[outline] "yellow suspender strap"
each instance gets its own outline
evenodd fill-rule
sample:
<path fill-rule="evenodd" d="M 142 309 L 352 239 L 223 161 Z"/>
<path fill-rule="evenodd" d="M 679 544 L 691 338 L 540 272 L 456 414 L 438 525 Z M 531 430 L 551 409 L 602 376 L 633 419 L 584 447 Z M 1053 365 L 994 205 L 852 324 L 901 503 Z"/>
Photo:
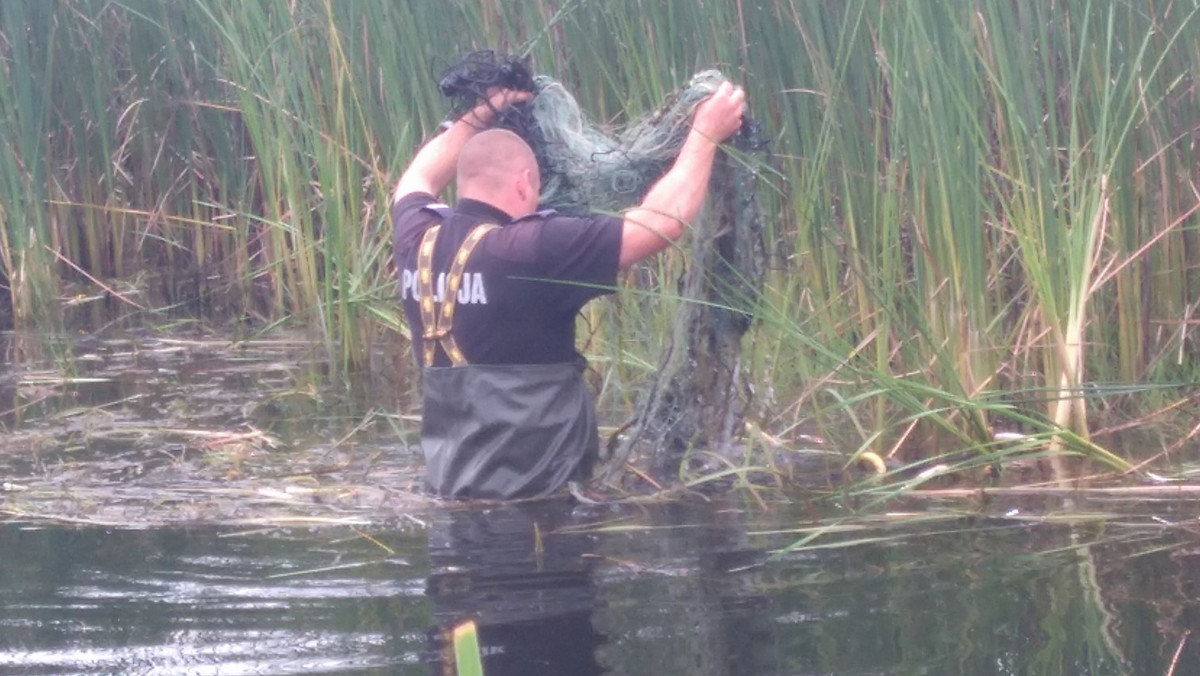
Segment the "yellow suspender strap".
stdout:
<path fill-rule="evenodd" d="M 418 253 L 418 293 L 420 300 L 421 319 L 423 327 L 423 365 L 432 366 L 434 362 L 436 345 L 440 343 L 454 367 L 468 364 L 451 333 L 454 311 L 466 264 L 476 246 L 483 237 L 498 226 L 494 224 L 484 224 L 474 228 L 456 253 L 447 276 L 440 313 L 436 312 L 435 306 L 432 263 L 434 246 L 440 226 L 431 227 L 423 237 Z"/>

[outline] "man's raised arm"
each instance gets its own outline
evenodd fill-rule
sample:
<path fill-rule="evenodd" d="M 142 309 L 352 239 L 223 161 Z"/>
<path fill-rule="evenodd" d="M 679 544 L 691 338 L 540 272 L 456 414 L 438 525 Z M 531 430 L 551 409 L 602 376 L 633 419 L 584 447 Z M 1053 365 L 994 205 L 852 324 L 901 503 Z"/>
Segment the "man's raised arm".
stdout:
<path fill-rule="evenodd" d="M 393 205 L 408 194 L 422 192 L 436 196 L 450 184 L 454 177 L 458 158 L 463 147 L 470 138 L 491 125 L 497 112 L 514 104 L 530 100 L 533 95 L 527 92 L 504 89 L 492 93 L 488 101 L 481 103 L 428 142 L 418 151 L 395 186 L 392 196 Z"/>
<path fill-rule="evenodd" d="M 627 268 L 662 251 L 681 236 L 688 225 L 696 219 L 706 198 L 714 160 L 719 145 L 735 133 L 741 126 L 745 105 L 744 90 L 724 81 L 715 92 L 697 106 L 690 131 L 674 164 L 650 189 L 640 205 L 625 212 L 620 255 L 620 268 Z"/>

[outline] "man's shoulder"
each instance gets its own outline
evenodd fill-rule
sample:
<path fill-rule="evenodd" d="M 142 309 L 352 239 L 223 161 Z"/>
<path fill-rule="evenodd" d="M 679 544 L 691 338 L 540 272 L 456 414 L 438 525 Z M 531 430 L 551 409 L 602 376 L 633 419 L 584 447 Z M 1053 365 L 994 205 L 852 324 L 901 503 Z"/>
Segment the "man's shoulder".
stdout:
<path fill-rule="evenodd" d="M 548 234 L 573 231 L 602 230 L 621 227 L 622 219 L 600 214 L 574 215 L 560 213 L 552 209 L 544 209 L 519 218 L 510 223 L 505 229 L 514 232 L 522 230 L 528 230 L 540 232 L 544 231 Z"/>
<path fill-rule="evenodd" d="M 400 197 L 393 202 L 391 210 L 393 220 L 425 212 L 430 216 L 439 216 L 444 219 L 452 211 L 451 207 L 443 203 L 439 202 L 437 198 L 430 194 L 422 192 L 414 192 Z"/>
<path fill-rule="evenodd" d="M 401 197 L 392 204 L 391 215 L 396 247 L 400 249 L 415 246 L 420 237 L 431 226 L 442 222 L 452 211 L 451 207 L 438 201 L 435 196 L 417 191 Z"/>
<path fill-rule="evenodd" d="M 542 211 L 520 218 L 505 226 L 492 241 L 488 248 L 497 257 L 511 261 L 530 262 L 539 261 L 541 266 L 556 269 L 578 265 L 580 261 L 595 258 L 602 260 L 609 258 L 612 251 L 619 253 L 622 219 L 603 215 L 572 216 L 550 211 Z M 611 254 L 614 261 L 617 254 Z"/>

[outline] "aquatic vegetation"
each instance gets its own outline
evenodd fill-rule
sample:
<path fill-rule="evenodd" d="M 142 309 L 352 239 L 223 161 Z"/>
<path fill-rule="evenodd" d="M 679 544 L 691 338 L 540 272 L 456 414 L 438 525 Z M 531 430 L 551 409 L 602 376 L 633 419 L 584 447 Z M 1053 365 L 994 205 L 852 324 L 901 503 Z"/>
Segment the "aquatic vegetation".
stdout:
<path fill-rule="evenodd" d="M 469 620 L 457 626 L 453 630 L 454 663 L 456 676 L 483 676 L 483 669 L 477 630 L 475 623 Z"/>
<path fill-rule="evenodd" d="M 323 380 L 324 364 L 311 362 L 311 341 L 278 337 L 271 341 L 232 343 L 226 340 L 164 338 L 91 341 L 77 346 L 76 373 L 21 364 L 0 374 L 0 520 L 59 521 L 66 523 L 142 527 L 184 522 L 229 523 L 364 523 L 381 518 L 380 507 L 399 511 L 428 502 L 420 489 L 416 451 L 408 451 L 395 441 L 413 436 L 413 423 L 370 403 L 398 399 L 403 392 L 350 393 Z M 12 350 L 9 338 L 0 334 L 0 351 Z"/>

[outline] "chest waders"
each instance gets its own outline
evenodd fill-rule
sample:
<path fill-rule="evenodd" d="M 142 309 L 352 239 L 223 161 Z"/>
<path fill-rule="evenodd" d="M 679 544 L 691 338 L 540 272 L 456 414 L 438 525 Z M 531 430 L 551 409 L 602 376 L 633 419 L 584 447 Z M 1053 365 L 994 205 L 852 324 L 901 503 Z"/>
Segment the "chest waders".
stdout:
<path fill-rule="evenodd" d="M 433 249 L 441 226 L 435 226 L 425 233 L 418 250 L 417 279 L 422 325 L 423 405 L 421 444 L 426 462 L 426 481 L 433 491 L 443 497 L 482 499 L 506 499 L 540 497 L 556 492 L 570 480 L 586 478 L 598 454 L 597 419 L 583 375 L 584 363 L 532 364 L 470 364 L 452 335 L 455 308 L 465 268 L 477 244 L 498 225 L 475 226 L 454 256 L 444 284 L 444 294 L 439 304 L 434 293 Z M 444 351 L 452 366 L 433 366 L 438 346 Z"/>

